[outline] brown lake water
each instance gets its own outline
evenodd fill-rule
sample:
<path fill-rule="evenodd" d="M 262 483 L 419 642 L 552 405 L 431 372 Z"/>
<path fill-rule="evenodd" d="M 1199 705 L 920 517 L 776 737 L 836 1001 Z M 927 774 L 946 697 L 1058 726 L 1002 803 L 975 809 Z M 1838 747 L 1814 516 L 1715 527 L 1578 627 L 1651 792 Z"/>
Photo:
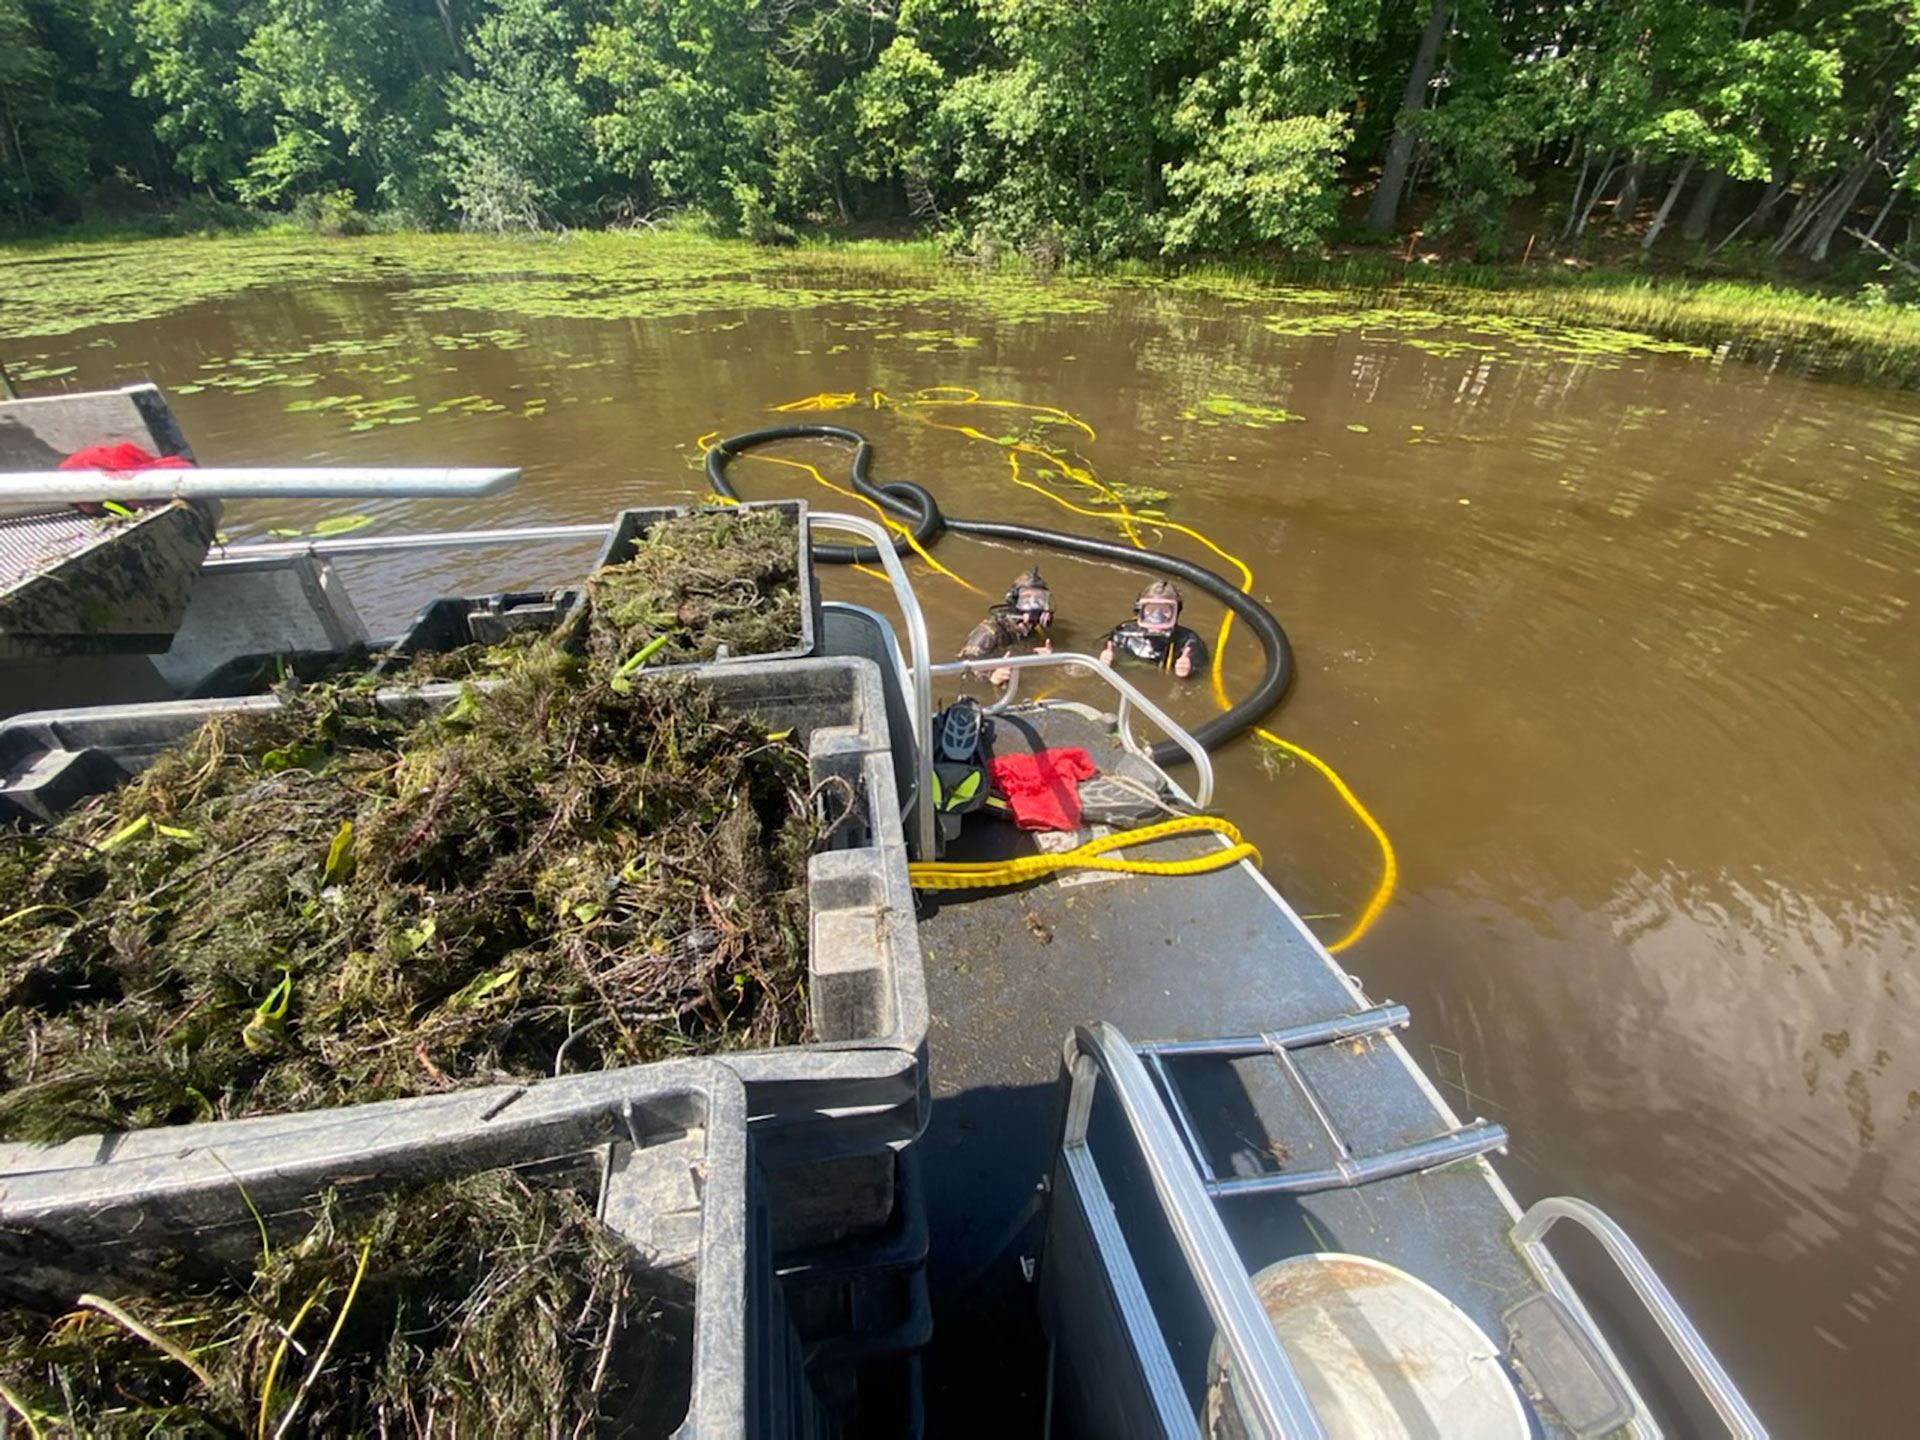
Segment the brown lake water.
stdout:
<path fill-rule="evenodd" d="M 1140 286 L 936 284 L 794 270 L 676 308 L 628 278 L 543 280 L 433 298 L 408 278 L 268 285 L 154 318 L 5 343 L 30 392 L 150 377 L 168 389 L 203 463 L 513 463 L 526 469 L 519 489 L 481 502 L 377 506 L 381 529 L 606 519 L 619 507 L 701 495 L 696 437 L 775 423 L 770 406 L 823 391 L 860 394 L 861 409 L 816 417 L 860 426 L 876 443 L 876 477 L 919 480 L 952 512 L 1115 534 L 1010 481 L 1006 449 L 927 422 L 1049 442 L 1241 558 L 1298 649 L 1297 682 L 1268 726 L 1333 764 L 1391 834 L 1400 868 L 1392 903 L 1342 959 L 1375 994 L 1413 1007 L 1409 1045 L 1461 1113 L 1503 1121 L 1515 1143 L 1501 1170 L 1522 1200 L 1569 1192 L 1601 1203 L 1640 1241 L 1776 1434 L 1911 1434 L 1920 1208 L 1920 654 L 1920 400 L 1577 331 L 1354 318 L 1337 299 Z M 1218 803 L 1264 850 L 1266 872 L 1329 941 L 1344 932 L 1376 886 L 1380 853 L 1322 777 L 1244 741 L 1220 754 Z M 589 548 L 343 563 L 370 624 L 394 629 L 424 596 L 577 580 Z M 1142 581 L 1118 569 L 1043 556 L 1070 646 L 1097 646 Z M 941 384 L 1073 413 L 1095 437 L 1008 408 L 872 406 Z M 1029 557 L 950 536 L 936 553 L 959 576 L 997 593 Z M 921 582 L 938 649 L 955 651 L 984 602 L 947 579 Z M 740 461 L 742 490 L 854 509 L 797 470 Z M 311 526 L 340 505 L 232 507 L 230 532 Z M 1237 694 L 1259 673 L 1244 633 L 1228 644 L 1223 678 Z M 1206 685 L 1151 678 L 1195 721 L 1214 712 Z M 830 569 L 826 593 L 885 607 L 879 584 Z M 1179 554 L 1219 563 L 1182 535 L 1146 533 Z M 1211 638 L 1219 609 L 1195 600 L 1184 617 Z M 1093 490 L 1061 480 L 1056 495 L 1098 509 Z M 788 451 L 841 476 L 835 450 Z"/>

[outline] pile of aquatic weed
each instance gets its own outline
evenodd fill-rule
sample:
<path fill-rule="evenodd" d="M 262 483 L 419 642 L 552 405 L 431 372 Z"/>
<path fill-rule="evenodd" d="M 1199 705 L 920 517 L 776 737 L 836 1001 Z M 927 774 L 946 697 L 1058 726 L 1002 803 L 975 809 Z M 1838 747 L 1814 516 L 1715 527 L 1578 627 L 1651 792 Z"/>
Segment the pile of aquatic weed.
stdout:
<path fill-rule="evenodd" d="M 313 1434 L 577 1436 L 631 1430 L 620 1422 L 646 1400 L 650 1312 L 622 1242 L 602 1228 L 578 1193 L 561 1187 L 531 1188 L 512 1172 L 496 1171 L 392 1195 L 372 1212 L 353 1213 L 330 1196 L 321 1202 L 310 1230 L 290 1244 L 263 1246 L 249 1275 L 227 1275 L 179 1257 L 161 1273 L 91 1280 L 102 1293 L 66 1293 L 47 1309 L 21 1303 L 0 1311 L 0 1396 L 21 1434 L 286 1436 Z"/>
<path fill-rule="evenodd" d="M 367 1101 L 656 1060 L 680 1052 L 791 1043 L 804 1033 L 806 861 L 814 840 L 804 752 L 684 682 L 630 683 L 549 645 L 522 649 L 518 664 L 429 714 L 393 715 L 365 691 L 322 686 L 288 694 L 277 709 L 221 715 L 134 781 L 42 830 L 0 833 L 0 1140 L 54 1141 L 86 1133 Z"/>
<path fill-rule="evenodd" d="M 798 537 L 791 516 L 779 509 L 709 510 L 657 523 L 637 540 L 630 558 L 597 570 L 588 581 L 591 617 L 588 647 L 595 662 L 620 670 L 714 659 L 723 648 L 731 656 L 766 654 L 797 648 L 802 642 L 802 618 L 798 568 Z"/>

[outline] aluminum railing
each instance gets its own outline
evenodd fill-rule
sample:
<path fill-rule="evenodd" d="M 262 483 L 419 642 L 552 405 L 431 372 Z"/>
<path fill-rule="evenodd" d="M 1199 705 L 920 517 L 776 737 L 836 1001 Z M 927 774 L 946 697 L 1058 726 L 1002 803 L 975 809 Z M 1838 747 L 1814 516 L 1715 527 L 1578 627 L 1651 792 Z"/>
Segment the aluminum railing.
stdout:
<path fill-rule="evenodd" d="M 1131 754 L 1150 760 L 1149 750 L 1132 735 L 1129 721 L 1136 708 L 1183 750 L 1195 767 L 1194 803 L 1203 809 L 1211 803 L 1215 780 L 1210 758 L 1204 748 L 1183 728 L 1112 667 L 1089 655 L 1072 651 L 996 658 L 990 661 L 954 661 L 931 666 L 934 678 L 977 673 L 984 669 L 1006 669 L 1013 673 L 1006 690 L 994 704 L 984 707 L 990 714 L 1005 710 L 1017 694 L 1020 672 L 1032 669 L 1079 667 L 1106 683 L 1120 697 L 1115 722 L 1122 744 Z"/>
<path fill-rule="evenodd" d="M 249 564 L 310 555 L 327 559 L 417 550 L 474 548 L 490 546 L 603 540 L 612 532 L 609 524 L 569 524 L 458 531 L 420 532 L 392 535 L 346 536 L 278 541 L 244 542 L 213 547 L 205 565 L 216 568 L 239 568 Z"/>
<path fill-rule="evenodd" d="M 1062 1156 L 1089 1211 L 1104 1215 L 1110 1203 L 1088 1147 L 1088 1133 L 1097 1082 L 1104 1077 L 1132 1134 L 1152 1187 L 1224 1347 L 1235 1385 L 1235 1397 L 1264 1440 L 1325 1440 L 1326 1431 L 1277 1337 L 1266 1312 L 1140 1057 L 1117 1027 L 1104 1023 L 1077 1028 L 1066 1042 L 1065 1059 L 1071 1083 L 1062 1136 Z M 1150 1316 L 1138 1316 L 1137 1323 L 1154 1324 Z M 1177 1403 L 1166 1395 L 1168 1409 Z"/>
<path fill-rule="evenodd" d="M 877 522 L 840 512 L 808 512 L 809 529 L 837 529 L 855 534 L 874 544 L 905 624 L 911 701 L 915 732 L 912 737 L 916 794 L 910 799 L 915 855 L 928 861 L 937 855 L 937 816 L 932 800 L 932 751 L 931 740 L 932 684 L 929 660 L 930 647 L 924 614 L 913 591 L 911 583 L 886 531 Z"/>
<path fill-rule="evenodd" d="M 1547 1197 L 1533 1204 L 1512 1229 L 1512 1239 L 1550 1288 L 1579 1315 L 1586 1312 L 1569 1293 L 1570 1286 L 1544 1246 L 1546 1233 L 1557 1221 L 1570 1220 L 1588 1231 L 1616 1264 L 1731 1433 L 1745 1440 L 1765 1440 L 1767 1431 L 1639 1248 L 1619 1225 L 1596 1206 L 1574 1197 Z"/>

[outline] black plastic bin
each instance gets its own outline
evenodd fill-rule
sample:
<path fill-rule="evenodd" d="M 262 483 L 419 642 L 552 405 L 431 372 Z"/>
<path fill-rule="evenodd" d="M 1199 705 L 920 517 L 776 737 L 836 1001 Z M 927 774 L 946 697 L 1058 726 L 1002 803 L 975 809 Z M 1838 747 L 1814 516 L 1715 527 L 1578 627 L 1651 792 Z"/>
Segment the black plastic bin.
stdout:
<path fill-rule="evenodd" d="M 303 1233 L 318 1195 L 330 1190 L 349 1205 L 406 1184 L 446 1179 L 502 1167 L 567 1172 L 596 1194 L 602 1221 L 632 1245 L 660 1337 L 649 1371 L 660 1378 L 643 1432 L 693 1438 L 817 1434 L 812 1394 L 794 1381 L 796 1344 L 771 1275 L 742 1085 L 727 1066 L 693 1059 L 523 1086 L 495 1087 L 283 1117 L 271 1135 L 198 1127 L 191 1142 L 138 1158 L 118 1155 L 110 1138 L 88 1166 L 10 1173 L 0 1197 L 0 1222 L 15 1238 L 0 1255 L 0 1290 L 70 1295 L 100 1274 L 135 1272 L 180 1257 L 243 1265 L 258 1252 L 262 1224 L 275 1241 Z"/>
<path fill-rule="evenodd" d="M 811 784 L 853 795 L 851 811 L 809 863 L 809 991 L 815 1042 L 727 1054 L 723 1060 L 746 1081 L 760 1156 L 774 1178 L 777 1209 L 787 1194 L 806 1211 L 803 1225 L 783 1227 L 788 1245 L 824 1243 L 884 1224 L 894 1211 L 892 1147 L 921 1133 L 929 1105 L 925 1064 L 927 1000 L 878 670 L 868 660 L 806 659 L 702 667 L 689 674 L 729 707 L 750 712 L 772 727 L 792 730 L 808 751 Z M 276 696 L 41 712 L 0 723 L 0 817 L 45 818 L 144 769 L 159 753 L 190 736 L 211 714 L 276 707 Z M 115 1142 L 120 1155 L 166 1155 L 181 1147 L 276 1133 L 290 1117 L 258 1117 L 130 1133 Z M 90 1164 L 101 1142 L 96 1137 L 45 1148 L 0 1144 L 0 1175 Z M 462 689 L 452 684 L 379 691 L 379 704 L 395 710 L 449 703 Z"/>
<path fill-rule="evenodd" d="M 444 597 L 427 603 L 397 638 L 384 647 L 389 654 L 404 656 L 451 651 L 472 644 L 497 644 L 524 630 L 552 630 L 575 611 L 584 600 L 583 592 L 572 587 L 549 591 L 502 592 L 480 597 Z"/>

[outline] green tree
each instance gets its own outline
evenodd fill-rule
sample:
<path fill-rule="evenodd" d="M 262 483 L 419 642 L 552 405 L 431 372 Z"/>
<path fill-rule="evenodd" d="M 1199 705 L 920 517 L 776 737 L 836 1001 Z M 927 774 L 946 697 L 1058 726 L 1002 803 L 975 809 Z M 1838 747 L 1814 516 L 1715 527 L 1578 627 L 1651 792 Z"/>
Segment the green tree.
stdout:
<path fill-rule="evenodd" d="M 582 38 L 576 6 L 564 0 L 499 0 L 494 10 L 477 23 L 463 49 L 463 72 L 448 79 L 447 104 L 453 123 L 439 135 L 438 161 L 444 173 L 452 207 L 466 224 L 488 229 L 531 228 L 580 223 L 590 216 L 598 176 L 589 125 L 589 103 L 573 76 L 572 57 Z"/>
<path fill-rule="evenodd" d="M 62 66 L 46 35 L 47 7 L 31 5 L 24 0 L 0 0 L 0 204 L 18 221 L 53 212 L 63 197 L 79 192 L 90 176 L 90 135 L 97 116 L 90 108 L 68 95 Z"/>
<path fill-rule="evenodd" d="M 1192 30 L 1202 64 L 1181 90 L 1172 125 L 1188 157 L 1166 169 L 1166 185 L 1174 207 L 1164 232 L 1167 250 L 1222 250 L 1254 245 L 1306 246 L 1318 240 L 1337 218 L 1340 161 L 1349 135 L 1357 85 L 1351 61 L 1356 45 L 1372 39 L 1380 20 L 1376 0 L 1196 0 Z"/>
<path fill-rule="evenodd" d="M 373 200 L 420 219 L 430 219 L 440 210 L 439 173 L 433 164 L 434 138 L 448 121 L 443 85 L 458 66 L 439 7 L 430 0 L 261 0 L 261 19 L 243 46 L 238 92 L 242 110 L 271 126 L 273 140 L 253 152 L 238 187 L 243 198 L 277 202 L 346 185 L 364 200 Z"/>
<path fill-rule="evenodd" d="M 935 131 L 968 220 L 985 239 L 1035 247 L 1038 251 L 1107 255 L 1152 245 L 1159 237 L 1163 164 L 1173 152 L 1175 97 L 1192 16 L 1185 0 L 974 0 L 987 40 L 977 68 L 957 75 L 940 100 Z"/>
<path fill-rule="evenodd" d="M 271 139 L 272 130 L 242 104 L 240 52 L 260 18 L 259 0 L 135 0 L 130 10 L 138 68 L 131 81 L 132 93 L 158 104 L 153 130 L 168 148 L 174 164 L 193 182 L 230 196 L 246 173 L 251 156 Z"/>
<path fill-rule="evenodd" d="M 905 33 L 896 35 L 854 82 L 852 98 L 855 145 L 849 164 L 851 174 L 874 185 L 889 189 L 897 182 L 912 216 L 937 222 L 941 217 L 941 200 L 935 181 L 944 170 L 932 122 L 948 80 L 946 69 L 921 44 L 917 36 Z"/>
<path fill-rule="evenodd" d="M 700 207 L 737 227 L 741 217 L 736 185 L 758 194 L 767 190 L 767 80 L 764 53 L 748 23 L 750 8 L 727 0 L 615 0 L 607 20 L 589 26 L 578 73 L 605 86 L 609 104 L 590 118 L 600 158 L 636 182 L 645 208 Z"/>

